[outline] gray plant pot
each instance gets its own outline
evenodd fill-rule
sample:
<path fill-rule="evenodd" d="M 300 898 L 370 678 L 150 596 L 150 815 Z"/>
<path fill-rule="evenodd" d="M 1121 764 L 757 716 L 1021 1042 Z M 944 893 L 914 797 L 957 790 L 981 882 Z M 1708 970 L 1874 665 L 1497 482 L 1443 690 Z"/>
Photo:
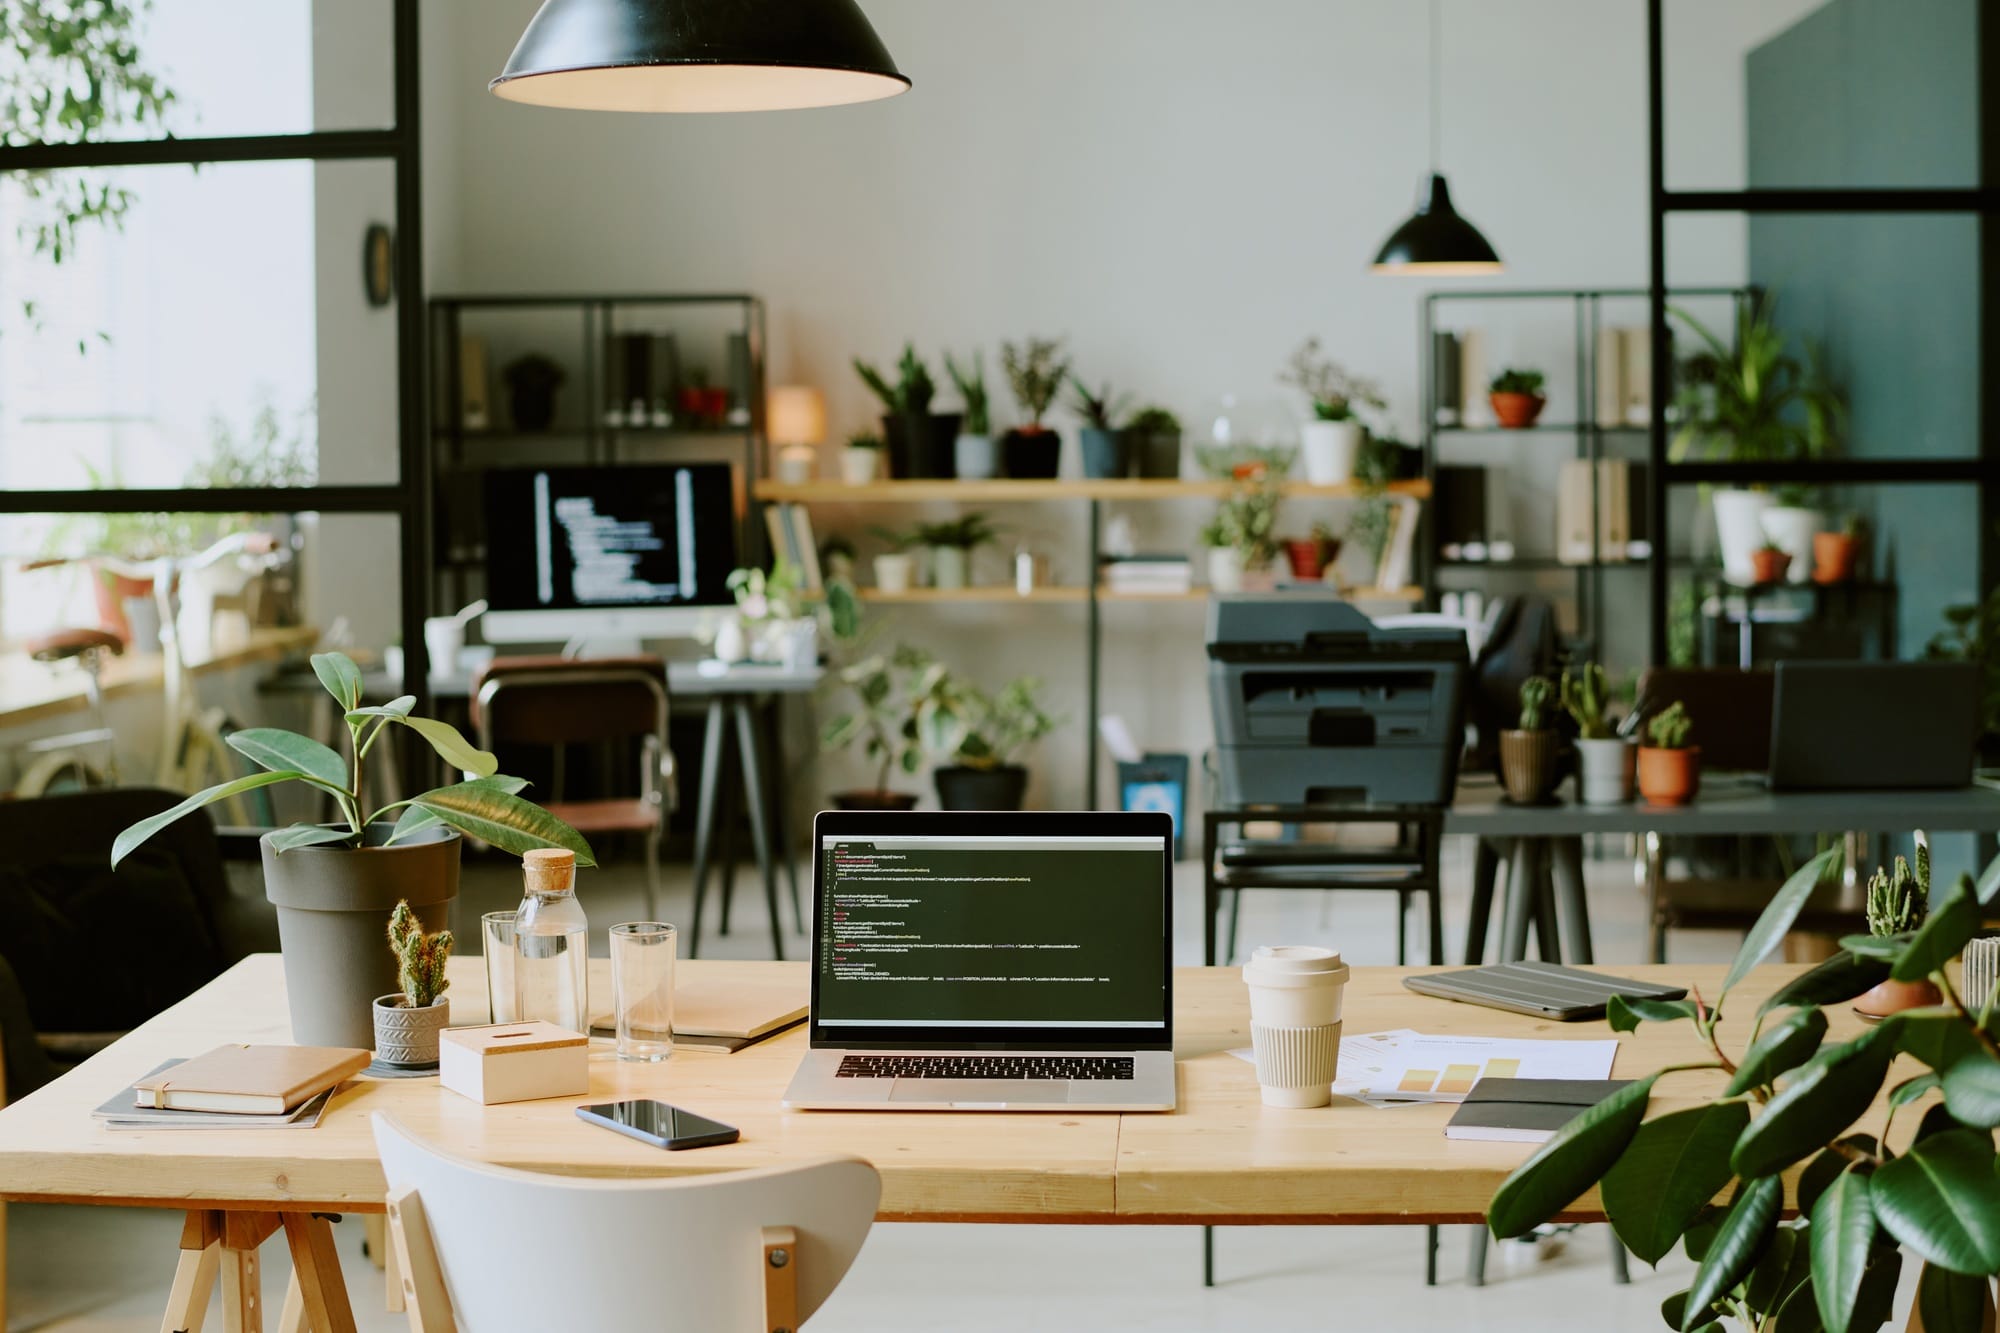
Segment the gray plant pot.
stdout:
<path fill-rule="evenodd" d="M 1179 477 L 1182 437 L 1179 431 L 1161 432 L 1133 433 L 1128 440 L 1128 451 L 1140 477 L 1150 479 L 1174 479 Z"/>
<path fill-rule="evenodd" d="M 1121 431 L 1084 428 L 1078 433 L 1085 477 L 1095 479 L 1119 478 L 1125 474 L 1125 438 Z"/>
<path fill-rule="evenodd" d="M 997 443 L 991 435 L 960 434 L 955 443 L 955 471 L 959 480 L 984 480 L 994 478 L 999 471 L 999 453 Z"/>
<path fill-rule="evenodd" d="M 404 995 L 399 992 L 377 997 L 372 1004 L 374 1048 L 378 1061 L 398 1068 L 415 1069 L 434 1067 L 439 1063 L 439 1039 L 449 1020 L 449 998 L 442 995 L 423 1008 L 408 1008 Z"/>
<path fill-rule="evenodd" d="M 261 844 L 267 898 L 276 906 L 294 1041 L 300 1044 L 370 1049 L 374 1040 L 372 1000 L 397 988 L 397 961 L 387 941 L 387 921 L 398 900 L 407 900 L 427 934 L 447 928 L 458 886 L 460 834 L 438 825 L 392 847 L 383 847 L 393 825 L 371 825 L 364 848 L 306 847 L 278 854 L 267 833 Z"/>

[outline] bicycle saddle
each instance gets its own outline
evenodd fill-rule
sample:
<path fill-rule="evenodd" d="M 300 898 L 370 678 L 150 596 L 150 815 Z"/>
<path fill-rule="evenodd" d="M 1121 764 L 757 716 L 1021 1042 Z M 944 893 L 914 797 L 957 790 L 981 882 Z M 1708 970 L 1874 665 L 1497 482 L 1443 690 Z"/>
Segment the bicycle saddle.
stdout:
<path fill-rule="evenodd" d="M 35 661 L 49 663 L 72 659 L 100 650 L 107 650 L 114 655 L 122 655 L 126 643 L 120 636 L 103 630 L 79 628 L 61 630 L 27 639 L 24 646 L 29 656 Z"/>

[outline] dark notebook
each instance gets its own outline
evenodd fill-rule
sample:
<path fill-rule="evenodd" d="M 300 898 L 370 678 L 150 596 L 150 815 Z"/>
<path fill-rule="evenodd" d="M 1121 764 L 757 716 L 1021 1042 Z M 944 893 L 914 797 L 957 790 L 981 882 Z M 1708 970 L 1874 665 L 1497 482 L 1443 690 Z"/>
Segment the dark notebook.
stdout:
<path fill-rule="evenodd" d="M 1687 990 L 1545 963 L 1524 961 L 1477 967 L 1459 971 L 1421 974 L 1404 978 L 1406 987 L 1419 993 L 1531 1015 L 1567 1021 L 1601 1018 L 1613 993 L 1628 998 L 1675 1000 L 1685 998 Z"/>
<path fill-rule="evenodd" d="M 1534 1143 L 1544 1143 L 1579 1113 L 1629 1084 L 1630 1080 L 1575 1080 L 1483 1078 L 1474 1085 L 1444 1130 L 1449 1139 Z"/>

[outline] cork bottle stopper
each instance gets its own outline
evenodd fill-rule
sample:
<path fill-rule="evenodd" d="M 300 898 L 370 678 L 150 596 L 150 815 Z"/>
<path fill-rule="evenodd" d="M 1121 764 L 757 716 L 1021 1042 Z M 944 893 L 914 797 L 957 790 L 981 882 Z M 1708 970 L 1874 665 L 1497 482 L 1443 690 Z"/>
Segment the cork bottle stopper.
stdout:
<path fill-rule="evenodd" d="M 555 848 L 541 848 L 528 851 L 524 856 L 524 864 L 526 887 L 532 891 L 557 892 L 574 890 L 575 854 L 567 849 Z"/>

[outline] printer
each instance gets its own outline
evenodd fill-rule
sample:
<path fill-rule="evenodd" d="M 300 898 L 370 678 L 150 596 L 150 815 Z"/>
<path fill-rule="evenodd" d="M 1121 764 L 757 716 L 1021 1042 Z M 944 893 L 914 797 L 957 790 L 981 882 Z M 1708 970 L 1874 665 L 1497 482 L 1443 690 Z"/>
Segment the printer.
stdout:
<path fill-rule="evenodd" d="M 1452 800 L 1464 740 L 1463 691 L 1469 652 L 1463 631 L 1448 627 L 1384 629 L 1335 594 L 1314 592 L 1220 595 L 1209 603 L 1207 634 L 1208 674 L 1222 802 L 1228 805 L 1446 805 Z"/>

